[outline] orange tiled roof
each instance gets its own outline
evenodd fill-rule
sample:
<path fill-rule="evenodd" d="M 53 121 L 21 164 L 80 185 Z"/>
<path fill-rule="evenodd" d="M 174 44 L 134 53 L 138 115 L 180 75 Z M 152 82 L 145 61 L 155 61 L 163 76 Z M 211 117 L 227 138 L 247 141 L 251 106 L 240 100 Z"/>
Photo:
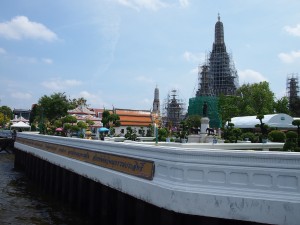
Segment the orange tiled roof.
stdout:
<path fill-rule="evenodd" d="M 120 116 L 120 122 L 121 126 L 147 126 L 152 123 L 151 112 L 149 111 L 143 110 L 139 110 L 121 109 L 115 109 L 115 113 Z"/>
<path fill-rule="evenodd" d="M 150 116 L 151 114 L 151 112 L 150 111 L 140 110 L 136 110 L 120 109 L 115 109 L 115 113 L 120 116 L 122 115 L 126 115 L 130 116 L 128 115 L 137 116 Z"/>
<path fill-rule="evenodd" d="M 120 118 L 121 123 L 123 121 L 141 122 L 146 122 L 151 123 L 152 119 L 151 121 L 151 117 L 145 117 L 145 116 L 143 117 L 139 116 L 141 117 L 133 116 L 119 116 Z"/>
<path fill-rule="evenodd" d="M 121 126 L 134 126 L 143 127 L 148 126 L 152 123 L 140 122 L 121 122 Z"/>

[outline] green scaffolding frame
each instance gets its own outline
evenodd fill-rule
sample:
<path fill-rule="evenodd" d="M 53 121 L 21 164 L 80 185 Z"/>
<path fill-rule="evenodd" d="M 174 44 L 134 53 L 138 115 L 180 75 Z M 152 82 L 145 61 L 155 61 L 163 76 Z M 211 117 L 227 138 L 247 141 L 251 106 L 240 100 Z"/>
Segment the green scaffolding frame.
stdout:
<path fill-rule="evenodd" d="M 188 114 L 188 116 L 195 115 L 201 115 L 199 116 L 203 117 L 203 108 L 204 102 L 206 102 L 208 107 L 207 110 L 207 116 L 210 120 L 209 124 L 211 128 L 220 128 L 222 124 L 221 121 L 218 111 L 218 97 L 214 96 L 198 96 L 189 99 Z"/>

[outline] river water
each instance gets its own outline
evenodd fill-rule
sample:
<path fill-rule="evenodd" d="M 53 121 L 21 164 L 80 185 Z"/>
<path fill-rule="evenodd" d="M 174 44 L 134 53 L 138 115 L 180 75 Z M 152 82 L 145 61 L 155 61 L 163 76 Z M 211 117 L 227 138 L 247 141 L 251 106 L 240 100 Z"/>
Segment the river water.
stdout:
<path fill-rule="evenodd" d="M 56 225 L 75 225 L 90 224 L 87 220 L 79 216 L 67 207 L 58 202 L 54 201 L 49 197 L 41 195 L 21 171 L 14 170 L 14 155 L 12 154 L 0 153 L 0 224 L 3 225 L 46 225 L 51 224 Z"/>

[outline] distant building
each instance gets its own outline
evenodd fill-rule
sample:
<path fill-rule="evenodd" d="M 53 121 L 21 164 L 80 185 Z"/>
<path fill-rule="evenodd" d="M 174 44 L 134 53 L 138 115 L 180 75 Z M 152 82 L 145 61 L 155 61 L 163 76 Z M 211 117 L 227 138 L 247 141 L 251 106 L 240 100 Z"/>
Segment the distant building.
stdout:
<path fill-rule="evenodd" d="M 177 89 L 176 91 L 174 88 L 165 100 L 164 105 L 164 114 L 162 118 L 163 123 L 162 125 L 171 129 L 175 129 L 175 130 L 180 127 L 180 122 L 184 119 L 185 115 L 185 105 L 182 99 L 179 98 Z"/>
<path fill-rule="evenodd" d="M 21 117 L 26 120 L 29 121 L 30 119 L 31 110 L 25 109 L 14 109 L 13 112 L 13 118 L 21 118 Z"/>
<path fill-rule="evenodd" d="M 289 108 L 293 116 L 300 116 L 300 98 L 299 91 L 299 79 L 298 74 L 289 74 L 287 78 L 287 95 L 289 102 Z"/>
<path fill-rule="evenodd" d="M 154 93 L 153 108 L 152 112 L 158 114 L 159 116 L 160 112 L 160 104 L 159 95 L 159 91 L 158 87 L 156 87 Z"/>
<path fill-rule="evenodd" d="M 274 128 L 283 129 L 296 129 L 296 126 L 292 125 L 292 121 L 294 120 L 291 116 L 283 113 L 278 113 L 280 114 L 272 114 L 264 115 L 264 117 L 262 120 L 262 122 L 270 127 Z M 257 116 L 244 116 L 242 117 L 235 117 L 231 118 L 231 122 L 229 123 L 233 123 L 235 128 L 245 128 L 249 129 L 250 128 L 255 129 L 257 124 L 261 124 L 258 118 L 257 120 Z"/>
<path fill-rule="evenodd" d="M 122 109 L 114 108 L 114 113 L 118 115 L 120 118 L 120 125 L 119 127 L 115 127 L 115 134 L 120 135 L 122 136 L 126 134 L 126 131 L 127 127 L 131 127 L 131 128 L 136 130 L 138 136 L 141 136 L 143 131 L 145 132 L 144 135 L 146 135 L 149 125 L 152 125 L 153 123 L 152 119 L 151 112 L 150 110 L 140 110 L 126 109 Z"/>
<path fill-rule="evenodd" d="M 151 113 L 153 124 L 156 126 L 161 127 L 162 123 L 161 113 L 160 106 L 159 91 L 158 87 L 156 87 L 154 93 L 153 108 Z"/>
<path fill-rule="evenodd" d="M 96 117 L 96 116 L 95 112 L 91 110 L 86 107 L 81 105 L 76 108 L 72 110 L 68 110 L 68 114 L 73 116 L 76 117 L 77 121 L 82 121 L 86 122 L 88 120 L 95 122 L 93 123 L 95 124 L 91 125 L 91 128 L 94 133 L 98 133 L 96 131 L 96 129 L 102 127 L 103 125 L 100 118 Z"/>

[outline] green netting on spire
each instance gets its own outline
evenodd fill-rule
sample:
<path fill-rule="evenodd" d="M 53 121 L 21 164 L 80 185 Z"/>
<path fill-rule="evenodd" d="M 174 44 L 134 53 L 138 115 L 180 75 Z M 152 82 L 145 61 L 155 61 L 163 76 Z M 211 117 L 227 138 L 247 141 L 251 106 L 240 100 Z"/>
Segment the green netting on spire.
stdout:
<path fill-rule="evenodd" d="M 203 106 L 206 101 L 207 105 L 207 116 L 210 120 L 210 127 L 213 128 L 220 128 L 221 126 L 221 119 L 219 118 L 218 109 L 218 97 L 212 96 L 198 96 L 189 99 L 188 114 L 189 116 L 194 115 L 201 115 L 199 116 L 203 117 Z"/>

